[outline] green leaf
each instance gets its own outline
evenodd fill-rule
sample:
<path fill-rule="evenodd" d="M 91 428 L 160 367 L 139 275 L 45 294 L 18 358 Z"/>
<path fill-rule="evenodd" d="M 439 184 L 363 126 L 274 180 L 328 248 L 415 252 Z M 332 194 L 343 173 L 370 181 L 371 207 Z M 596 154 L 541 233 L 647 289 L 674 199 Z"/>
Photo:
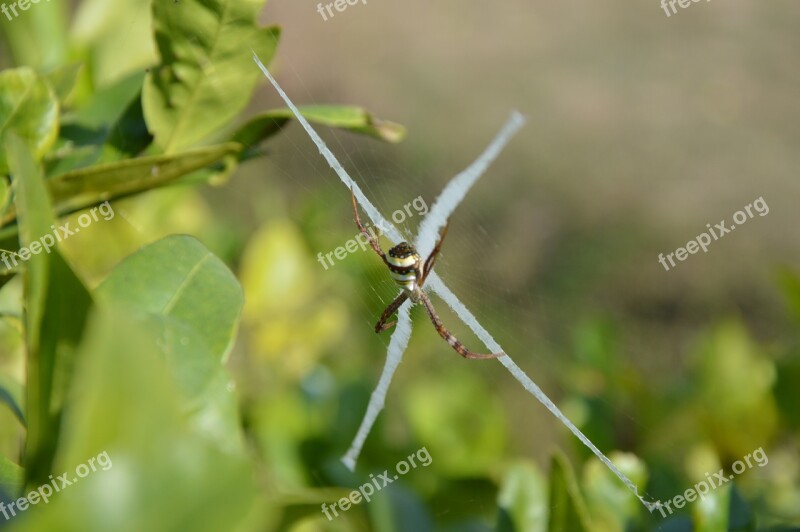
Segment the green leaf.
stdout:
<path fill-rule="evenodd" d="M 548 500 L 547 491 L 547 484 L 544 477 L 532 463 L 519 463 L 510 468 L 506 474 L 498 499 L 500 513 L 497 528 L 499 532 L 542 532 L 546 529 Z"/>
<path fill-rule="evenodd" d="M 691 511 L 695 532 L 723 532 L 729 530 L 728 524 L 732 486 L 725 485 L 713 490 L 707 495 L 703 499 L 692 502 Z"/>
<path fill-rule="evenodd" d="M 24 426 L 26 424 L 24 414 L 24 389 L 22 385 L 7 376 L 0 375 L 0 403 L 5 403 Z"/>
<path fill-rule="evenodd" d="M 82 66 L 82 63 L 73 63 L 68 65 L 60 66 L 45 76 L 52 87 L 61 105 L 69 97 L 75 87 L 78 76 Z"/>
<path fill-rule="evenodd" d="M 88 292 L 63 259 L 55 246 L 47 252 L 40 248 L 40 252 L 32 254 L 26 264 L 24 284 L 25 292 L 25 332 L 27 347 L 27 416 L 28 427 L 25 456 L 27 485 L 42 484 L 52 472 L 52 464 L 58 444 L 63 402 L 69 387 L 75 348 L 80 339 L 91 299 Z M 25 142 L 12 133 L 6 137 L 5 146 L 17 193 L 15 200 L 19 216 L 20 244 L 29 250 L 34 242 L 43 242 L 46 236 L 55 242 L 51 233 L 51 225 L 55 223 L 40 168 L 36 164 Z"/>
<path fill-rule="evenodd" d="M 47 186 L 55 204 L 55 210 L 59 216 L 98 204 L 107 199 L 117 199 L 171 184 L 191 173 L 217 163 L 221 164 L 229 157 L 238 153 L 241 147 L 234 142 L 185 151 L 181 154 L 144 157 L 103 164 L 69 172 L 55 177 L 47 181 Z M 2 219 L 3 226 L 13 222 L 17 215 L 16 210 L 10 209 Z M 0 231 L 0 239 L 12 237 L 16 232 L 16 226 L 10 226 Z M 7 245 L 3 240 L 0 245 Z"/>
<path fill-rule="evenodd" d="M 0 454 L 0 502 L 4 499 L 3 494 L 7 495 L 12 499 L 19 493 L 23 476 L 23 471 L 21 467 Z"/>
<path fill-rule="evenodd" d="M 555 454 L 551 462 L 549 507 L 550 511 L 548 521 L 548 532 L 587 532 L 592 530 L 588 517 L 586 507 L 579 490 L 574 473 L 566 457 L 560 454 Z"/>
<path fill-rule="evenodd" d="M 70 404 L 69 432 L 65 434 L 56 465 L 59 472 L 74 472 L 76 468 L 105 452 L 107 467 L 101 467 L 51 498 L 49 503 L 27 512 L 24 519 L 15 524 L 18 531 L 64 530 L 91 530 L 148 531 L 191 530 L 197 532 L 214 532 L 222 530 L 256 530 L 253 526 L 243 526 L 252 516 L 254 498 L 253 473 L 255 466 L 244 452 L 232 453 L 189 425 L 181 396 L 162 360 L 164 354 L 157 331 L 122 308 L 108 303 L 96 307 L 87 325 L 86 337 L 80 349 Z"/>
<path fill-rule="evenodd" d="M 356 133 L 367 135 L 387 142 L 396 143 L 401 141 L 405 137 L 406 131 L 402 125 L 392 122 L 378 119 L 361 107 L 340 105 L 309 105 L 299 107 L 301 114 L 311 122 L 326 126 L 343 129 Z M 267 111 L 253 118 L 243 125 L 234 133 L 232 140 L 248 147 L 254 146 L 279 132 L 294 115 L 288 108 Z"/>
<path fill-rule="evenodd" d="M 641 502 L 601 461 L 594 457 L 585 464 L 583 471 L 582 485 L 595 527 L 605 530 L 625 530 L 630 528 L 629 522 L 633 521 L 642 509 Z M 633 454 L 629 453 L 611 452 L 609 457 L 636 486 L 643 486 L 647 484 L 647 471 L 646 464 Z"/>
<path fill-rule="evenodd" d="M 48 84 L 28 67 L 0 71 L 0 142 L 10 130 L 23 139 L 36 158 L 41 158 L 55 141 L 57 135 L 59 106 L 54 94 Z M 0 174 L 8 173 L 8 164 L 5 153 L 0 152 Z"/>
<path fill-rule="evenodd" d="M 788 268 L 783 268 L 778 271 L 777 279 L 780 286 L 787 305 L 791 313 L 796 320 L 800 321 L 800 275 Z"/>
<path fill-rule="evenodd" d="M 85 51 L 92 87 L 105 87 L 134 72 L 141 71 L 157 62 L 157 55 L 152 33 L 152 21 L 148 3 L 141 0 L 85 0 L 77 4 L 72 31 L 75 44 Z"/>
<path fill-rule="evenodd" d="M 65 2 L 41 0 L 37 3 L 27 2 L 27 10 L 22 10 L 19 2 L 5 2 L 10 16 L 0 13 L 0 33 L 7 41 L 16 65 L 26 65 L 41 69 L 47 69 L 63 63 L 69 52 L 67 37 L 67 29 L 69 4 Z M 15 5 L 18 13 L 15 17 L 10 5 Z"/>
<path fill-rule="evenodd" d="M 105 152 L 103 158 L 103 162 L 109 162 L 139 155 L 152 142 L 153 137 L 147 129 L 144 118 L 140 93 L 129 104 L 122 115 L 112 127 L 106 140 Z"/>
<path fill-rule="evenodd" d="M 191 236 L 176 235 L 165 238 L 149 245 L 126 259 L 102 282 L 96 291 L 99 297 L 125 303 L 153 315 L 172 318 L 187 325 L 200 336 L 209 347 L 217 362 L 223 362 L 232 343 L 243 301 L 241 289 L 237 280 L 230 270 L 201 243 Z"/>
<path fill-rule="evenodd" d="M 153 2 L 154 26 L 161 64 L 147 74 L 143 92 L 143 105 L 148 127 L 154 133 L 157 144 L 168 154 L 193 145 L 226 124 L 247 104 L 260 74 L 251 62 L 252 49 L 267 63 L 273 55 L 280 34 L 278 27 L 258 28 L 256 21 L 262 2 L 257 0 L 183 0 L 179 2 Z"/>
<path fill-rule="evenodd" d="M 217 437 L 221 444 L 234 448 L 239 447 L 238 411 L 230 380 L 222 366 L 232 346 L 243 302 L 243 296 L 239 283 L 227 267 L 196 239 L 188 236 L 171 236 L 151 244 L 124 260 L 97 288 L 96 295 L 102 301 L 135 309 L 157 332 L 169 366 L 188 400 L 188 406 L 196 412 L 195 422 Z"/>

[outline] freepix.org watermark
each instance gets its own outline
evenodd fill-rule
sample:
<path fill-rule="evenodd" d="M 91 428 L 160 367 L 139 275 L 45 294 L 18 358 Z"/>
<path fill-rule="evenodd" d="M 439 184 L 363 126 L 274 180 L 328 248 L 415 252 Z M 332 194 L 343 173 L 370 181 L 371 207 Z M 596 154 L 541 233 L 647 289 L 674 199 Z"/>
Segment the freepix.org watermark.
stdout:
<path fill-rule="evenodd" d="M 341 512 L 347 511 L 352 505 L 358 504 L 363 500 L 370 503 L 371 496 L 396 480 L 398 480 L 400 475 L 404 475 L 419 465 L 426 467 L 432 463 L 432 458 L 426 448 L 423 447 L 395 465 L 395 469 L 397 473 L 390 477 L 389 469 L 375 477 L 373 474 L 369 474 L 370 482 L 363 483 L 357 490 L 353 490 L 348 497 L 344 497 L 329 506 L 325 503 L 322 504 L 321 509 L 322 513 L 326 516 L 329 521 L 338 516 L 337 506 Z M 332 516 L 329 512 L 333 512 Z"/>
<path fill-rule="evenodd" d="M 41 0 L 19 0 L 15 2 L 11 2 L 9 6 L 5 3 L 0 4 L 0 11 L 5 14 L 8 20 L 13 20 L 9 10 L 13 13 L 14 18 L 20 15 L 17 11 L 17 7 L 23 11 L 27 11 L 31 6 L 31 4 L 38 4 Z M 48 2 L 51 0 L 45 0 Z"/>
<path fill-rule="evenodd" d="M 700 481 L 691 488 L 689 488 L 682 494 L 677 495 L 664 503 L 658 501 L 650 506 L 650 512 L 652 513 L 654 509 L 658 509 L 663 518 L 673 513 L 673 509 L 669 506 L 673 506 L 677 509 L 683 508 L 685 504 L 693 502 L 699 498 L 702 501 L 713 490 L 733 480 L 735 476 L 741 474 L 747 469 L 752 468 L 754 464 L 751 461 L 751 456 L 758 467 L 763 467 L 768 464 L 768 458 L 762 447 L 745 456 L 742 460 L 738 460 L 732 464 L 731 468 L 734 474 L 727 476 L 722 468 L 717 472 L 712 475 L 708 473 L 705 474 L 707 480 Z"/>
<path fill-rule="evenodd" d="M 328 3 L 323 7 L 323 3 L 318 3 L 317 10 L 322 17 L 323 21 L 327 21 L 328 17 L 333 18 L 335 15 L 332 8 L 335 8 L 339 12 L 343 12 L 350 5 L 355 5 L 359 3 L 366 5 L 368 0 L 336 0 L 333 2 Z M 328 16 L 324 15 L 327 10 Z"/>
<path fill-rule="evenodd" d="M 49 503 L 50 497 L 54 494 L 88 476 L 93 472 L 98 471 L 98 467 L 103 471 L 110 470 L 113 464 L 106 450 L 95 457 L 91 458 L 84 464 L 77 466 L 74 472 L 76 476 L 70 477 L 68 471 L 55 478 L 50 474 L 51 482 L 43 485 L 29 493 L 25 497 L 21 497 L 7 505 L 0 500 L 0 512 L 6 520 L 10 520 L 26 510 L 31 506 L 36 505 L 43 501 L 45 505 Z"/>
<path fill-rule="evenodd" d="M 44 235 L 37 240 L 33 242 L 27 247 L 20 248 L 17 253 L 4 251 L 0 255 L 0 259 L 7 269 L 18 266 L 17 258 L 24 262 L 30 259 L 31 256 L 38 254 L 43 251 L 49 253 L 52 247 L 56 244 L 79 232 L 81 228 L 87 227 L 95 221 L 99 221 L 98 213 L 107 221 L 114 218 L 115 212 L 107 200 L 101 204 L 92 208 L 89 212 L 83 213 L 76 219 L 80 227 L 70 228 L 70 221 L 56 228 L 55 224 L 51 226 L 53 233 Z"/>
<path fill-rule="evenodd" d="M 701 0 L 661 0 L 661 6 L 664 11 L 669 18 L 671 16 L 670 9 L 668 9 L 667 4 L 671 8 L 672 14 L 676 14 L 677 10 L 675 6 L 676 2 L 682 9 L 688 8 L 692 3 L 696 3 Z M 710 0 L 705 1 L 710 2 Z"/>
<path fill-rule="evenodd" d="M 329 261 L 331 266 L 334 266 L 333 255 L 338 260 L 343 260 L 348 254 L 356 252 L 360 246 L 363 252 L 369 244 L 368 238 L 363 233 L 358 233 L 354 238 L 347 241 L 344 246 L 340 246 L 324 255 L 320 251 L 317 256 L 318 262 L 327 270 Z M 400 224 L 415 215 L 425 215 L 428 211 L 428 207 L 423 198 L 419 196 L 411 202 L 405 204 L 402 209 L 399 209 L 393 212 L 391 218 L 395 223 Z M 369 234 L 376 240 L 387 228 L 383 227 L 379 224 L 376 226 L 364 226 Z M 412 213 L 412 206 L 414 210 Z"/>
<path fill-rule="evenodd" d="M 691 254 L 696 254 L 701 248 L 705 254 L 712 239 L 715 241 L 727 234 L 736 228 L 736 224 L 741 225 L 745 223 L 750 219 L 754 218 L 753 210 L 762 217 L 769 213 L 769 208 L 762 196 L 733 215 L 733 223 L 730 227 L 726 227 L 726 221 L 723 220 L 711 227 L 711 224 L 705 224 L 710 231 L 699 234 L 695 239 L 689 241 L 685 247 L 680 247 L 665 256 L 663 253 L 659 254 L 658 260 L 668 272 L 670 268 L 667 264 L 667 259 L 672 267 L 676 265 L 672 257 L 674 257 L 683 262 Z"/>

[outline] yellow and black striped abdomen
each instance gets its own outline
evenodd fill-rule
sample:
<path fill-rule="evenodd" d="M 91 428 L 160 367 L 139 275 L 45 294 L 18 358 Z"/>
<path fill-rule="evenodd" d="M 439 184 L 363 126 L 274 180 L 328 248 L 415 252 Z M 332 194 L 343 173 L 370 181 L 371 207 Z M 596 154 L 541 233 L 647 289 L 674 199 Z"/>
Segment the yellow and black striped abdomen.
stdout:
<path fill-rule="evenodd" d="M 417 272 L 419 269 L 420 258 L 415 249 L 408 242 L 403 242 L 390 249 L 386 257 L 392 277 L 404 289 L 413 291 L 417 282 Z"/>

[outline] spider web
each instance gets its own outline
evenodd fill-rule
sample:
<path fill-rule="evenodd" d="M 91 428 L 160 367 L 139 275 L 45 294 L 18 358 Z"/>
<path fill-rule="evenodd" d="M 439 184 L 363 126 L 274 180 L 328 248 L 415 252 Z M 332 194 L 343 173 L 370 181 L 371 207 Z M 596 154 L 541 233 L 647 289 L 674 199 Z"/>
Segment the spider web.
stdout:
<path fill-rule="evenodd" d="M 476 161 L 448 184 L 422 223 L 417 243 L 424 257 L 433 249 L 438 232 L 446 223 L 451 213 L 465 197 L 469 189 L 482 174 L 523 122 L 522 116 L 515 112 L 496 138 Z M 349 469 L 354 470 L 357 457 L 377 415 L 383 407 L 388 387 L 410 339 L 411 323 L 408 311 L 410 305 L 407 300 L 398 311 L 398 321 L 389 345 L 386 364 L 378 385 L 372 395 L 366 415 L 349 451 L 341 460 Z M 253 51 L 254 61 L 295 115 L 322 155 L 344 184 L 351 189 L 360 206 L 374 224 L 384 228 L 385 235 L 395 243 L 403 240 L 401 233 L 385 219 L 345 170 L 324 142 L 303 117 Z M 639 493 L 637 488 L 558 408 L 508 355 L 498 359 L 516 379 L 587 447 L 631 490 L 648 510 L 656 509 L 660 504 L 648 502 Z M 430 273 L 428 287 L 438 294 L 468 327 L 475 333 L 492 352 L 505 351 L 467 308 L 444 283 L 435 271 Z"/>

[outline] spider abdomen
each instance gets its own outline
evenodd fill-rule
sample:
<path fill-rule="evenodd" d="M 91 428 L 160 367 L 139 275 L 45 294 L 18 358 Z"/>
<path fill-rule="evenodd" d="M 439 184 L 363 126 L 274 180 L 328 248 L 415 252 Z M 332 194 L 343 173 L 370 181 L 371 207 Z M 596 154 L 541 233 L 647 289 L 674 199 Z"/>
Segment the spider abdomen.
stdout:
<path fill-rule="evenodd" d="M 417 284 L 420 261 L 420 256 L 412 246 L 406 242 L 402 242 L 389 250 L 386 259 L 393 279 L 404 289 L 413 293 Z"/>

